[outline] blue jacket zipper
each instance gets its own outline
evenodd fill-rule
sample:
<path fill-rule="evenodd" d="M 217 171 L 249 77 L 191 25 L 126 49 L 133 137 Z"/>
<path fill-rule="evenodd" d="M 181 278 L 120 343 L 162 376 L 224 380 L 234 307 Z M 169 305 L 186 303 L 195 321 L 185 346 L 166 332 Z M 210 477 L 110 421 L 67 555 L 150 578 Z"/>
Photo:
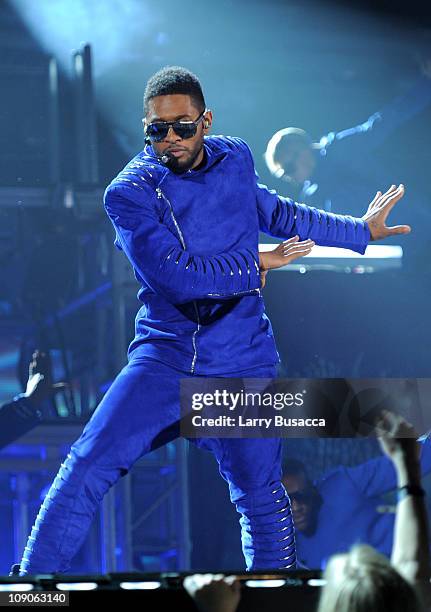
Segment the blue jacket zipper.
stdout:
<path fill-rule="evenodd" d="M 186 250 L 186 246 L 184 238 L 178 223 L 175 217 L 174 213 L 173 208 L 169 200 L 161 190 L 160 187 L 156 187 L 157 198 L 163 198 L 168 205 L 170 210 L 170 214 L 178 234 L 183 250 Z M 193 302 L 195 310 L 197 321 L 197 327 L 193 334 L 192 338 L 193 350 L 193 356 L 190 371 L 193 374 L 195 371 L 197 357 L 196 336 L 200 329 L 200 320 L 198 307 L 195 299 Z"/>

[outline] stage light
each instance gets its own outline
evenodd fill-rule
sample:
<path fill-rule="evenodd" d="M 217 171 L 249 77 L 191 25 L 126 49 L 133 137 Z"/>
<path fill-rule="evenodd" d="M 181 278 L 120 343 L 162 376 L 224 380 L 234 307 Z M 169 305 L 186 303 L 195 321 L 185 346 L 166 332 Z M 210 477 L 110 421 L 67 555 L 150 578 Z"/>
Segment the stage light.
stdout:
<path fill-rule="evenodd" d="M 78 582 L 76 583 L 57 583 L 56 588 L 61 591 L 85 591 L 96 590 L 98 587 L 97 583 L 93 582 Z"/>
<path fill-rule="evenodd" d="M 120 588 L 127 590 L 153 590 L 157 589 L 161 587 L 161 583 L 156 581 L 147 581 L 143 582 L 122 582 L 119 584 Z"/>
<path fill-rule="evenodd" d="M 303 257 L 309 260 L 318 258 L 333 259 L 356 259 L 359 261 L 366 259 L 402 259 L 403 253 L 402 247 L 397 245 L 368 245 L 363 256 L 348 249 L 332 247 L 326 247 L 315 245 L 312 252 Z M 266 252 L 273 250 L 277 244 L 265 243 L 259 243 L 259 251 Z"/>
<path fill-rule="evenodd" d="M 309 254 L 302 257 L 299 264 L 294 262 L 273 270 L 271 272 L 290 272 L 294 271 L 303 274 L 312 270 L 341 271 L 347 273 L 371 273 L 375 271 L 401 268 L 403 255 L 403 250 L 401 246 L 395 245 L 368 245 L 363 256 L 353 251 L 346 249 L 331 247 L 315 246 Z M 272 251 L 276 245 L 269 243 L 259 243 L 259 251 L 264 252 Z"/>
<path fill-rule="evenodd" d="M 307 581 L 307 585 L 309 586 L 316 587 L 322 587 L 326 585 L 326 580 L 317 578 L 312 578 Z"/>
<path fill-rule="evenodd" d="M 110 69 L 118 63 L 118 58 L 130 57 L 133 38 L 149 36 L 157 28 L 160 15 L 155 7 L 141 0 L 114 0 L 114 2 L 93 2 L 89 3 L 84 0 L 63 0 L 59 2 L 24 0 L 12 0 L 12 5 L 34 36 L 47 51 L 56 56 L 63 68 L 69 69 L 71 51 L 81 46 L 84 41 L 89 41 L 95 49 L 97 63 L 94 67 L 96 76 Z M 130 36 L 125 40 L 122 32 L 130 30 Z M 109 36 L 110 44 L 106 46 L 106 41 Z"/>
<path fill-rule="evenodd" d="M 161 32 L 169 23 L 169 9 L 163 9 L 162 3 L 150 3 L 145 0 L 111 0 L 107 1 L 67 0 L 11 0 L 11 4 L 31 33 L 45 51 L 56 58 L 62 71 L 70 75 L 71 55 L 73 51 L 82 48 L 83 44 L 89 43 L 92 47 L 93 61 L 92 67 L 95 87 L 95 101 L 98 110 L 112 127 L 119 146 L 129 153 L 141 144 L 140 117 L 139 104 L 124 112 L 124 91 L 128 91 L 131 100 L 139 100 L 142 96 L 145 79 L 152 67 L 159 64 L 170 39 Z M 187 16 L 183 16 L 183 25 L 177 24 L 183 31 L 188 24 Z M 145 77 L 136 79 L 136 70 L 142 70 Z"/>
<path fill-rule="evenodd" d="M 286 580 L 280 579 L 276 580 L 276 579 L 271 580 L 265 579 L 263 580 L 248 580 L 244 583 L 247 587 L 256 588 L 276 588 L 281 587 L 286 585 Z"/>
<path fill-rule="evenodd" d="M 0 585 L 0 592 L 26 592 L 34 590 L 34 586 L 33 584 L 25 583 L 11 583 L 9 584 L 4 584 Z"/>

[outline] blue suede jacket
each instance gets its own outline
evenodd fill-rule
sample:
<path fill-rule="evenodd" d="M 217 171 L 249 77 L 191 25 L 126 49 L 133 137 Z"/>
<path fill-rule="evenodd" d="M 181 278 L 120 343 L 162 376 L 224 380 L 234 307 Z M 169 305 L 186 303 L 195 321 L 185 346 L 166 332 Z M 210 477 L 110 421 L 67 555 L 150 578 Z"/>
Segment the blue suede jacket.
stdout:
<path fill-rule="evenodd" d="M 176 175 L 161 163 L 150 145 L 132 159 L 105 190 L 104 205 L 116 231 L 115 245 L 126 253 L 141 287 L 137 296 L 143 303 L 136 317 L 134 339 L 129 346 L 128 357 L 148 356 L 193 374 L 233 374 L 238 371 L 279 362 L 270 321 L 266 315 L 260 284 L 258 245 L 259 230 L 283 240 L 298 234 L 301 240 L 312 237 L 316 244 L 349 248 L 363 254 L 370 238 L 368 225 L 360 219 L 328 213 L 294 202 L 259 184 L 250 149 L 244 141 L 235 137 L 205 136 L 206 163 L 201 168 Z"/>

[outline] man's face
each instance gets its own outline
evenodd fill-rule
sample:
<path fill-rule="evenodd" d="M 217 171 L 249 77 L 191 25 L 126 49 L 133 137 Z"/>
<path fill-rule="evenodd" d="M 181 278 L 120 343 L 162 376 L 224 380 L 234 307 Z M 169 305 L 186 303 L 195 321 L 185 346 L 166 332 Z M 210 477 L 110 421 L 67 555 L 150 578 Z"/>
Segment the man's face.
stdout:
<path fill-rule="evenodd" d="M 302 183 L 306 180 L 310 180 L 313 174 L 315 167 L 316 163 L 312 148 L 304 147 L 298 154 L 296 160 L 295 179 L 298 183 Z"/>
<path fill-rule="evenodd" d="M 151 143 L 156 155 L 161 156 L 168 153 L 171 160 L 166 164 L 172 171 L 180 173 L 188 170 L 198 165 L 203 160 L 203 147 L 204 137 L 209 131 L 212 119 L 212 112 L 208 110 L 198 124 L 196 133 L 192 138 L 183 139 L 175 133 L 171 126 L 164 140 Z M 148 110 L 145 120 L 145 126 L 155 121 L 195 121 L 201 113 L 201 109 L 197 109 L 189 95 L 181 94 L 173 94 L 154 97 L 148 102 Z M 204 127 L 204 121 L 208 121 L 208 128 Z"/>
<path fill-rule="evenodd" d="M 314 501 L 315 497 L 313 494 L 314 490 L 307 480 L 305 474 L 284 474 L 282 481 L 291 499 L 291 505 L 295 527 L 298 531 L 305 532 L 310 532 L 314 530 L 318 509 Z"/>
<path fill-rule="evenodd" d="M 289 142 L 284 145 L 283 153 L 280 159 L 280 162 L 286 173 L 289 176 L 297 183 L 301 185 L 306 180 L 310 180 L 314 172 L 316 164 L 316 160 L 314 154 L 313 149 L 305 143 L 301 142 Z"/>

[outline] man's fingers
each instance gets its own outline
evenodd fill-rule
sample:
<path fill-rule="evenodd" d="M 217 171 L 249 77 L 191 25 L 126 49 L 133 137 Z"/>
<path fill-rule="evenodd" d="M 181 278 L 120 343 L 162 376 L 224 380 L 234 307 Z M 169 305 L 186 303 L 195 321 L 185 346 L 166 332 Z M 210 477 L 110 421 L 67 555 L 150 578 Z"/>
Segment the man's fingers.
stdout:
<path fill-rule="evenodd" d="M 383 208 L 389 199 L 394 196 L 394 195 L 397 191 L 399 188 L 399 186 L 393 185 L 377 199 L 375 203 L 374 208 L 378 209 Z"/>
<path fill-rule="evenodd" d="M 307 255 L 311 252 L 312 248 L 307 248 L 309 249 L 302 249 L 289 253 L 284 256 L 287 259 L 291 259 L 291 260 Z"/>
<path fill-rule="evenodd" d="M 49 368 L 49 355 L 44 352 L 39 350 L 35 350 L 32 356 L 32 359 L 29 366 L 29 374 L 31 375 L 39 371 L 45 373 L 43 374 L 48 374 Z"/>
<path fill-rule="evenodd" d="M 392 190 L 383 195 L 379 203 L 377 208 L 384 209 L 388 213 L 399 200 L 403 197 L 404 193 L 404 186 L 401 184 L 396 190 Z"/>
<path fill-rule="evenodd" d="M 374 198 L 370 204 L 369 206 L 369 210 L 371 210 L 376 204 L 379 199 L 382 195 L 381 191 L 377 191 L 377 192 Z"/>
<path fill-rule="evenodd" d="M 392 194 L 396 191 L 397 187 L 396 185 L 392 185 L 387 191 L 382 194 L 382 192 L 378 191 L 375 196 L 368 209 L 370 211 L 373 209 L 377 209 L 384 205 L 388 198 L 390 198 Z"/>
<path fill-rule="evenodd" d="M 298 244 L 285 249 L 284 248 L 283 256 L 286 256 L 295 252 L 305 250 L 310 250 L 315 246 L 315 242 L 311 242 L 307 243 L 300 243 Z"/>
<path fill-rule="evenodd" d="M 306 243 L 302 242 L 301 244 L 297 244 L 294 246 L 289 247 L 288 249 L 284 249 L 284 254 L 289 253 L 293 253 L 299 249 L 311 249 L 314 247 L 314 243 Z"/>
<path fill-rule="evenodd" d="M 393 192 L 397 190 L 398 186 L 394 184 L 392 185 L 391 185 L 383 195 L 383 198 L 389 197 Z"/>
<path fill-rule="evenodd" d="M 284 251 L 292 250 L 300 248 L 309 247 L 315 246 L 315 242 L 311 240 L 309 240 L 302 242 L 298 242 L 294 244 L 284 247 L 283 250 Z"/>
<path fill-rule="evenodd" d="M 314 244 L 314 242 L 310 239 L 308 239 L 304 241 L 299 241 L 299 236 L 297 235 L 279 244 L 276 250 L 278 249 L 284 252 L 291 247 L 301 245 Z"/>
<path fill-rule="evenodd" d="M 299 235 L 297 235 L 289 239 L 282 242 L 283 245 L 291 244 L 299 240 Z"/>
<path fill-rule="evenodd" d="M 291 248 L 297 248 L 303 246 L 314 246 L 315 244 L 313 240 L 309 239 L 307 239 L 307 240 L 299 242 L 289 244 L 283 243 L 283 250 L 285 251 Z"/>
<path fill-rule="evenodd" d="M 394 235 L 407 234 L 411 232 L 411 227 L 407 225 L 399 225 L 395 226 L 387 227 L 387 236 Z"/>

